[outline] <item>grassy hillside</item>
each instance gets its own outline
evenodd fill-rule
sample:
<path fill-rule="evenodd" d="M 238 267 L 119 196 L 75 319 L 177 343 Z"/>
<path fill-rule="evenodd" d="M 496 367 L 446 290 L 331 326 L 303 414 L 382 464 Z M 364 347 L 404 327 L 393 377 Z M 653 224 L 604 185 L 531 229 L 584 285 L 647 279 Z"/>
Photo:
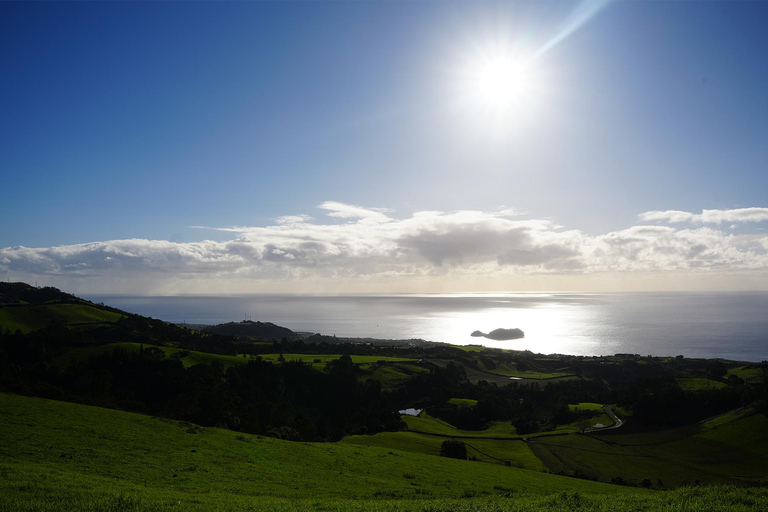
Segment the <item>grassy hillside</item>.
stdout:
<path fill-rule="evenodd" d="M 167 357 L 178 356 L 186 368 L 198 364 L 208 364 L 214 361 L 221 362 L 225 368 L 238 364 L 247 363 L 251 358 L 244 355 L 233 356 L 181 349 L 173 347 L 167 347 L 129 342 L 117 342 L 103 345 L 71 349 L 56 360 L 57 364 L 64 365 L 71 361 L 83 361 L 91 357 L 107 353 L 119 349 L 137 353 L 142 345 L 146 348 L 154 347 L 164 352 Z M 327 363 L 340 358 L 342 354 L 282 354 L 283 361 L 302 361 L 313 364 L 315 368 L 322 371 Z M 389 362 L 410 361 L 412 360 L 402 358 L 356 355 L 351 356 L 353 362 L 366 368 L 380 359 Z M 259 357 L 266 361 L 277 363 L 281 354 L 260 354 L 252 357 Z"/>
<path fill-rule="evenodd" d="M 41 495 L 53 496 L 65 500 L 94 500 L 104 495 L 124 493 L 150 500 L 181 501 L 190 507 L 213 508 L 224 500 L 242 504 L 257 498 L 280 498 L 299 499 L 456 498 L 473 495 L 494 496 L 508 492 L 537 494 L 559 492 L 635 494 L 641 491 L 518 469 L 391 450 L 386 448 L 327 443 L 295 443 L 127 413 L 61 402 L 0 394 L 0 430 L 3 440 L 0 450 L 0 495 L 4 503 L 22 503 Z"/>
<path fill-rule="evenodd" d="M 471 439 L 461 438 L 460 440 L 466 444 L 468 457 L 490 464 L 505 465 L 505 461 L 509 461 L 512 466 L 537 471 L 544 471 L 545 467 L 533 453 L 522 439 L 515 441 L 486 438 Z M 447 438 L 413 432 L 384 432 L 369 436 L 350 436 L 344 439 L 343 443 L 368 446 L 377 446 L 395 450 L 402 450 L 430 455 L 439 456 L 442 444 Z"/>
<path fill-rule="evenodd" d="M 407 360 L 403 359 L 402 362 L 396 363 L 390 362 L 385 365 L 371 365 L 364 367 L 365 373 L 362 377 L 363 380 L 373 379 L 381 383 L 383 389 L 393 389 L 409 380 L 415 375 L 429 373 L 429 367 L 425 365 L 420 365 L 414 360 Z M 388 358 L 391 360 L 395 358 Z"/>
<path fill-rule="evenodd" d="M 402 416 L 410 431 L 381 433 L 371 436 L 350 436 L 342 442 L 383 447 L 433 455 L 439 455 L 441 443 L 450 437 L 466 442 L 468 457 L 491 463 L 502 464 L 507 461 L 513 466 L 576 476 L 607 482 L 614 481 L 634 485 L 645 485 L 657 488 L 674 488 L 695 483 L 755 485 L 768 483 L 768 417 L 748 410 L 739 410 L 701 423 L 680 428 L 636 434 L 622 434 L 620 430 L 595 433 L 588 435 L 577 434 L 579 424 L 563 425 L 550 433 L 541 433 L 524 436 L 515 435 L 514 428 L 506 424 L 498 423 L 483 431 L 464 431 L 423 412 L 417 417 Z M 575 409 L 602 411 L 599 404 L 583 403 L 571 405 Z M 590 424 L 601 419 L 606 424 L 613 423 L 605 413 L 588 420 Z"/>
<path fill-rule="evenodd" d="M 54 322 L 64 324 L 69 327 L 88 326 L 96 326 L 115 322 L 121 317 L 119 313 L 102 309 L 86 303 L 79 304 L 52 304 L 0 307 L 0 329 L 6 329 L 12 332 L 19 330 L 24 334 L 47 326 Z"/>
<path fill-rule="evenodd" d="M 198 364 L 208 364 L 214 361 L 221 362 L 225 369 L 236 364 L 246 363 L 248 359 L 241 356 L 232 356 L 180 349 L 172 347 L 167 347 L 131 342 L 116 342 L 103 345 L 74 348 L 57 357 L 53 362 L 63 367 L 73 361 L 84 361 L 91 357 L 109 353 L 115 350 L 124 350 L 130 353 L 138 353 L 142 346 L 146 349 L 152 347 L 162 351 L 168 357 L 172 357 L 176 353 L 186 368 Z"/>
<path fill-rule="evenodd" d="M 750 414 L 729 414 L 698 425 L 664 431 L 639 434 L 613 434 L 589 435 L 574 435 L 538 438 L 530 442 L 531 447 L 551 472 L 576 474 L 605 481 L 620 478 L 627 483 L 638 484 L 647 478 L 654 487 L 675 487 L 697 482 L 712 484 L 768 484 L 768 440 L 765 435 L 768 430 L 768 418 L 761 413 Z"/>
<path fill-rule="evenodd" d="M 688 511 L 717 510 L 752 511 L 768 509 L 768 492 L 765 488 L 701 487 L 659 492 L 610 485 L 477 462 L 460 461 L 381 448 L 339 444 L 294 443 L 87 406 L 0 394 L 0 436 L 0 511 L 180 511 L 184 510 L 231 511 L 261 510 L 390 511 L 560 511 L 671 510 Z"/>
<path fill-rule="evenodd" d="M 232 336 L 252 338 L 256 340 L 269 340 L 285 338 L 288 339 L 298 339 L 300 336 L 287 328 L 279 326 L 269 322 L 262 322 L 244 321 L 242 322 L 233 322 L 204 327 L 204 331 L 228 336 Z"/>
<path fill-rule="evenodd" d="M 514 427 L 508 423 L 502 422 L 495 423 L 485 430 L 477 431 L 461 430 L 446 422 L 437 418 L 432 417 L 425 410 L 418 416 L 403 415 L 402 418 L 407 425 L 409 430 L 423 433 L 454 437 L 505 437 L 516 436 L 516 432 Z"/>
<path fill-rule="evenodd" d="M 71 327 L 99 326 L 103 324 L 116 322 L 122 315 L 115 310 L 95 304 L 51 287 L 37 288 L 25 283 L 0 283 L 0 330 L 19 331 L 26 333 L 46 327 L 54 323 Z"/>

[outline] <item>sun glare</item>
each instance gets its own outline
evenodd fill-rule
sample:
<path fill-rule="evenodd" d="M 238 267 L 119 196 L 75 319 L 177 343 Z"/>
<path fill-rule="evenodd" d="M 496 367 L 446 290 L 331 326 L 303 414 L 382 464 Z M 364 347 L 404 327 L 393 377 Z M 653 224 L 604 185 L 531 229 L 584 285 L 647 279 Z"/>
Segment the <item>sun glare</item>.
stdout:
<path fill-rule="evenodd" d="M 529 93 L 529 81 L 526 71 L 525 66 L 508 58 L 501 57 L 488 60 L 479 64 L 474 72 L 474 93 L 476 100 L 488 107 L 505 109 L 524 101 Z"/>
<path fill-rule="evenodd" d="M 457 83 L 459 94 L 456 99 L 467 120 L 471 121 L 472 130 L 485 134 L 492 132 L 501 135 L 509 135 L 511 129 L 522 129 L 539 116 L 541 102 L 544 95 L 537 68 L 532 61 L 515 48 L 500 44 L 488 44 L 475 47 L 466 52 L 464 59 L 457 64 L 458 78 Z"/>

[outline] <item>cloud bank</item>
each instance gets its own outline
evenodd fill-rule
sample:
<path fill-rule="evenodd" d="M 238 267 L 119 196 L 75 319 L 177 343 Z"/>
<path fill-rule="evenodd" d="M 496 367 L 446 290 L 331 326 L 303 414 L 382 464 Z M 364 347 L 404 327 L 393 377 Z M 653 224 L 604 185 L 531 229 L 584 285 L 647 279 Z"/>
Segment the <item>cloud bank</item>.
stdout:
<path fill-rule="evenodd" d="M 724 210 L 713 209 L 711 210 L 704 210 L 699 214 L 676 210 L 658 211 L 650 211 L 639 215 L 639 219 L 643 221 L 666 221 L 672 223 L 692 222 L 695 223 L 712 223 L 717 224 L 737 222 L 761 222 L 768 221 L 768 208 L 751 207 L 747 208 Z"/>
<path fill-rule="evenodd" d="M 524 276 L 580 276 L 679 273 L 699 275 L 708 272 L 768 272 L 768 234 L 736 234 L 705 226 L 685 229 L 659 225 L 638 225 L 596 236 L 565 228 L 548 219 L 523 219 L 513 208 L 496 211 L 420 211 L 406 218 L 396 218 L 390 210 L 367 208 L 329 201 L 319 205 L 326 219 L 319 221 L 305 214 L 280 217 L 270 226 L 205 228 L 233 234 L 231 241 L 180 242 L 141 239 L 117 240 L 44 248 L 11 247 L 0 249 L 0 275 L 29 279 L 31 275 L 83 282 L 102 279 L 116 282 L 135 279 L 154 282 L 204 282 L 208 280 L 233 280 L 246 283 L 273 282 L 294 283 L 306 281 L 325 282 L 331 291 L 336 280 L 406 282 L 410 279 L 430 279 L 438 281 L 509 278 Z M 643 221 L 657 221 L 720 224 L 724 222 L 757 222 L 768 219 L 768 208 L 746 208 L 735 210 L 705 210 L 700 214 L 677 211 L 647 212 L 638 216 Z"/>

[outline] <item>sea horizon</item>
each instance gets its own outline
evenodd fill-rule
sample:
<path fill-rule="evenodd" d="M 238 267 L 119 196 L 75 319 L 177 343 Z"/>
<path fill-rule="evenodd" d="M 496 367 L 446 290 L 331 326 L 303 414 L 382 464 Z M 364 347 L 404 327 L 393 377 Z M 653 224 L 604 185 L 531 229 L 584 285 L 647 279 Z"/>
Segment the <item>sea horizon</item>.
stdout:
<path fill-rule="evenodd" d="M 403 340 L 416 339 L 461 345 L 480 344 L 485 346 L 537 352 L 592 356 L 630 353 L 643 355 L 718 358 L 758 362 L 767 359 L 768 321 L 763 313 L 768 309 L 768 292 L 751 291 L 743 292 L 500 292 L 429 294 L 265 294 L 151 295 L 84 294 L 84 298 L 131 312 L 175 323 L 211 325 L 246 320 L 271 322 L 298 332 L 309 332 L 342 337 Z M 497 328 L 521 328 L 526 336 L 520 340 L 498 341 L 470 336 L 474 330 L 488 332 Z"/>

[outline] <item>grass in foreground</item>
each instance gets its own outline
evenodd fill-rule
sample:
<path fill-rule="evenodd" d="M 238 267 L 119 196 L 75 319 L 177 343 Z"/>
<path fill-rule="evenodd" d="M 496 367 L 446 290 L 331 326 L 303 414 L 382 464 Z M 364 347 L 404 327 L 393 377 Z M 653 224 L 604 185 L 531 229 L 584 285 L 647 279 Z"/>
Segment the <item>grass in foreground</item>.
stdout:
<path fill-rule="evenodd" d="M 152 501 L 173 500 L 204 509 L 213 508 L 224 501 L 236 503 L 270 498 L 332 500 L 355 499 L 453 499 L 465 496 L 496 496 L 502 493 L 527 493 L 538 495 L 557 491 L 621 494 L 642 492 L 637 490 L 479 462 L 462 461 L 384 448 L 332 443 L 295 443 L 122 412 L 62 402 L 0 394 L 0 437 L 0 494 L 4 502 L 28 502 L 44 495 L 58 500 L 93 501 L 108 495 L 125 494 Z"/>
<path fill-rule="evenodd" d="M 764 488 L 710 487 L 685 488 L 668 492 L 657 492 L 585 481 L 477 462 L 459 461 L 380 448 L 337 444 L 294 443 L 74 404 L 0 394 L 0 436 L 0 512 L 97 511 L 298 511 L 302 510 L 395 512 L 445 512 L 670 510 L 695 512 L 715 510 L 750 511 L 768 509 L 768 490 Z"/>
<path fill-rule="evenodd" d="M 695 487 L 651 494 L 604 495 L 571 491 L 556 492 L 544 495 L 516 494 L 499 487 L 500 496 L 479 498 L 404 500 L 381 499 L 347 500 L 290 499 L 266 497 L 257 500 L 243 496 L 226 496 L 225 501 L 210 501 L 204 504 L 187 502 L 175 495 L 153 496 L 140 492 L 121 492 L 75 499 L 60 499 L 50 496 L 37 496 L 31 499 L 0 498 L 0 512 L 53 512 L 64 510 L 76 512 L 108 511 L 113 512 L 169 512 L 186 510 L 229 511 L 295 512 L 313 510 L 332 512 L 560 512 L 587 511 L 602 512 L 629 511 L 709 512 L 713 511 L 754 512 L 768 508 L 768 491 L 759 488 L 717 487 Z"/>

